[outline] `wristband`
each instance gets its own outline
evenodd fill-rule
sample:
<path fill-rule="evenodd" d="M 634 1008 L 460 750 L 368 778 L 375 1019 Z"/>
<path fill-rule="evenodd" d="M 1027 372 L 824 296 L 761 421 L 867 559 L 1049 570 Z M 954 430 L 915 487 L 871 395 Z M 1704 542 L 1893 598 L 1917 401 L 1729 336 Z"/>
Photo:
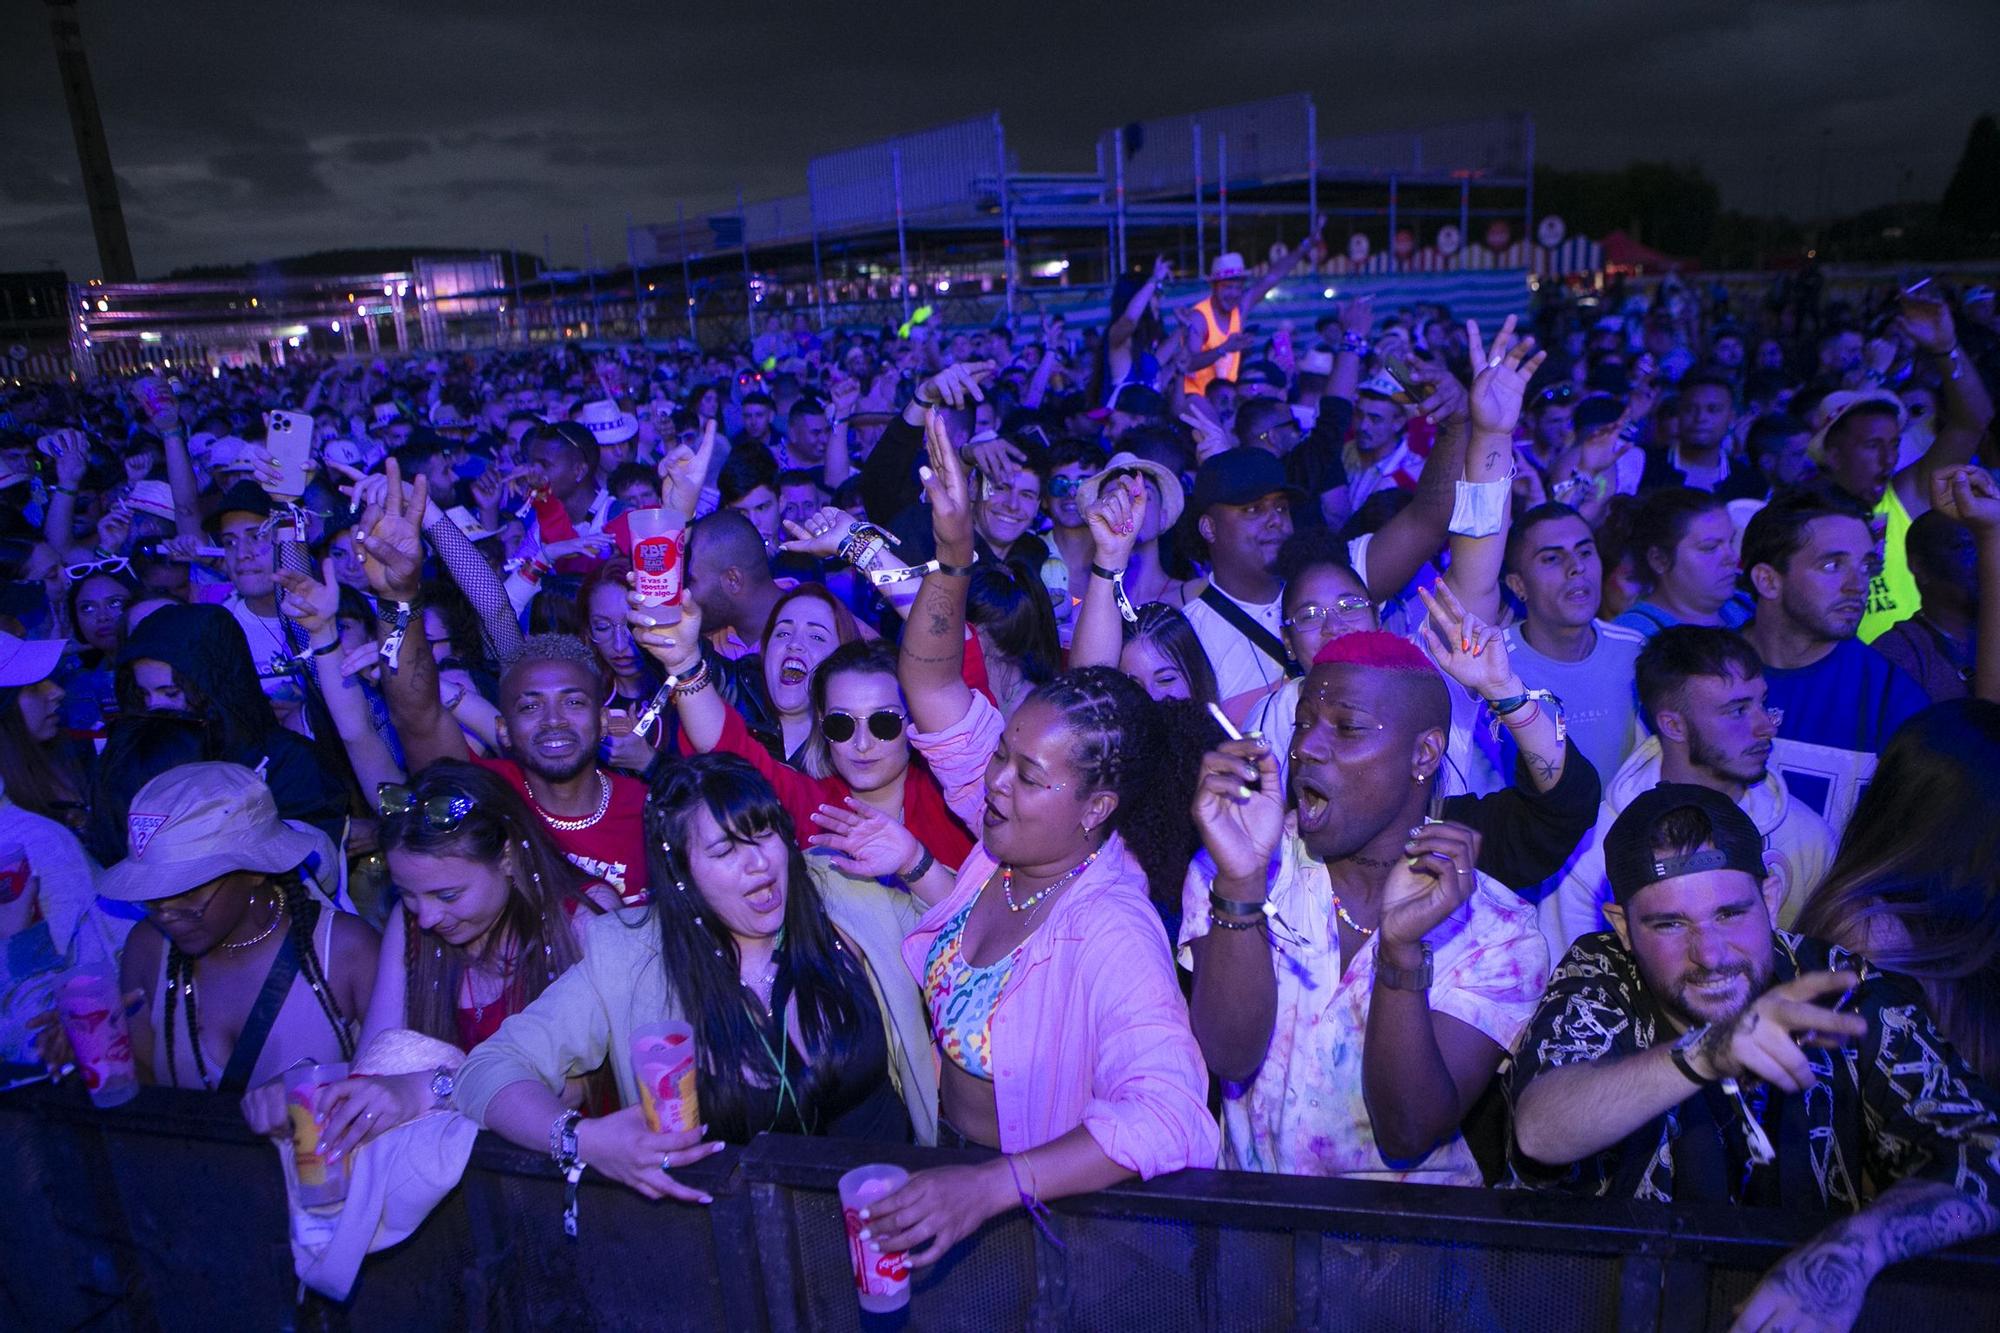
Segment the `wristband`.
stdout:
<path fill-rule="evenodd" d="M 672 697 L 677 699 L 687 697 L 699 692 L 710 684 L 710 675 L 708 659 L 704 656 L 699 659 L 693 671 L 683 676 L 668 675 L 667 681 Z"/>
<path fill-rule="evenodd" d="M 922 879 L 935 866 L 935 859 L 932 853 L 920 844 L 921 854 L 913 869 L 906 871 L 898 871 L 895 878 L 907 887 Z"/>
<path fill-rule="evenodd" d="M 1092 562 L 1090 572 L 1093 577 L 1100 578 L 1110 582 L 1113 586 L 1115 602 L 1122 619 L 1129 624 L 1136 624 L 1138 615 L 1124 588 L 1124 568 L 1113 572 Z"/>
<path fill-rule="evenodd" d="M 1508 476 L 1487 482 L 1469 482 L 1461 480 L 1455 483 L 1455 502 L 1449 525 L 1450 534 L 1472 538 L 1483 538 L 1497 535 L 1503 531 L 1511 494 L 1512 476 L 1511 470 Z"/>
<path fill-rule="evenodd" d="M 379 655 L 388 665 L 392 672 L 398 671 L 400 651 L 414 610 L 413 603 L 398 600 L 395 607 L 395 618 L 391 632 L 386 636 L 379 649 Z"/>
<path fill-rule="evenodd" d="M 1691 1082 L 1698 1086 L 1707 1086 L 1717 1080 L 1704 1077 L 1693 1067 L 1686 1053 L 1709 1032 L 1709 1024 L 1687 1031 L 1669 1047 L 1670 1057 L 1678 1070 Z"/>
<path fill-rule="evenodd" d="M 949 564 L 940 559 L 931 562 L 935 572 L 943 573 L 955 577 L 970 577 L 973 573 L 977 563 L 976 554 L 973 562 L 963 566 Z"/>
<path fill-rule="evenodd" d="M 1212 917 L 1227 917 L 1239 922 L 1248 923 L 1248 918 L 1254 915 L 1260 918 L 1268 915 L 1272 910 L 1268 898 L 1252 902 L 1230 899 L 1211 887 L 1209 895 Z"/>
<path fill-rule="evenodd" d="M 1369 340 L 1365 335 L 1349 332 L 1342 335 L 1342 344 L 1340 350 L 1364 357 L 1372 350 Z"/>
<path fill-rule="evenodd" d="M 563 1222 L 565 1236 L 573 1240 L 577 1235 L 578 1211 L 578 1184 L 585 1169 L 579 1158 L 577 1126 L 582 1117 L 579 1110 L 566 1110 L 553 1123 L 550 1130 L 550 1156 L 566 1180 Z"/>

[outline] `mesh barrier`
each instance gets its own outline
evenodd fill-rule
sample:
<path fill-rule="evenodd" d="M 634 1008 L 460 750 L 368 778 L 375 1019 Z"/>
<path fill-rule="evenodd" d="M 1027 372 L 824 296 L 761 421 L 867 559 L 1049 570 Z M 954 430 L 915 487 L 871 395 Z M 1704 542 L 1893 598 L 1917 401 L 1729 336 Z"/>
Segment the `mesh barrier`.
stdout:
<path fill-rule="evenodd" d="M 711 1330 L 1326 1329 L 1674 1330 L 1723 1328 L 1765 1270 L 1820 1223 L 1810 1216 L 1548 1198 L 1525 1194 L 1194 1172 L 1056 1204 L 1053 1244 L 1018 1212 L 993 1221 L 913 1280 L 911 1308 L 901 1317 L 862 1316 L 855 1301 L 836 1185 L 841 1172 L 872 1159 L 919 1167 L 977 1160 L 977 1155 L 770 1136 L 713 1158 L 683 1177 L 716 1196 L 710 1208 L 648 1202 L 597 1177 L 585 1177 L 578 1242 L 561 1235 L 562 1183 L 542 1157 L 482 1138 L 461 1184 L 407 1242 L 368 1258 L 350 1302 L 297 1305 L 277 1155 L 244 1129 L 232 1103 L 200 1094 L 149 1090 L 124 1108 L 97 1113 L 72 1088 L 9 1093 L 0 1109 L 0 1328 L 184 1329 L 627 1328 Z M 2000 1248 L 1990 1243 L 1894 1268 L 1875 1284 L 1857 1328 L 1877 1331 L 1919 1315 L 1927 1331 L 2000 1328 Z"/>

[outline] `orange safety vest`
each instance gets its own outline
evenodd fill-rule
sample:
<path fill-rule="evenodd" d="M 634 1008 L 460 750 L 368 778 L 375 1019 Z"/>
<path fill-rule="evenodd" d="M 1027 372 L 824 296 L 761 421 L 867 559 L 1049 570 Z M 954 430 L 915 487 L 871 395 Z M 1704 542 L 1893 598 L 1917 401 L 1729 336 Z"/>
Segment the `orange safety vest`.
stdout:
<path fill-rule="evenodd" d="M 1230 336 L 1241 331 L 1242 313 L 1240 306 L 1229 311 L 1226 327 L 1217 319 L 1212 295 L 1192 306 L 1204 316 L 1204 341 L 1198 351 L 1207 351 L 1219 346 Z M 1236 379 L 1241 359 L 1241 352 L 1232 352 L 1219 358 L 1209 366 L 1184 376 L 1184 392 L 1191 395 L 1201 393 L 1210 381 L 1219 376 L 1232 381 Z"/>

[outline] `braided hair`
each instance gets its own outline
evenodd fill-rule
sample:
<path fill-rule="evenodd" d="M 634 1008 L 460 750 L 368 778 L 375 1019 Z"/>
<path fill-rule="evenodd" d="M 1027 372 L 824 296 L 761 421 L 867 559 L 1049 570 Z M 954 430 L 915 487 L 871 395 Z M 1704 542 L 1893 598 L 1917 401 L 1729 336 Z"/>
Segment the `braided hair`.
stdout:
<path fill-rule="evenodd" d="M 1187 865 L 1183 857 L 1176 868 L 1163 853 L 1183 843 L 1193 790 L 1162 779 L 1169 774 L 1167 743 L 1162 711 L 1137 682 L 1115 667 L 1092 666 L 1066 672 L 1036 689 L 1029 699 L 1054 707 L 1070 731 L 1070 756 L 1088 790 L 1111 791 L 1118 801 L 1106 828 L 1122 835 L 1129 849 L 1147 869 L 1150 890 L 1157 900 L 1178 903 Z"/>
<path fill-rule="evenodd" d="M 341 1013 L 329 980 L 313 946 L 313 934 L 323 906 L 307 889 L 296 868 L 266 881 L 275 887 L 288 920 L 288 934 L 299 961 L 299 972 L 306 980 L 334 1032 L 343 1061 L 351 1061 L 355 1051 L 355 1038 L 350 1022 Z M 163 1013 L 166 1076 L 170 1086 L 179 1086 L 174 1061 L 175 1035 L 175 1013 L 177 997 L 184 997 L 186 1022 L 195 1069 L 204 1087 L 213 1086 L 202 1047 L 194 977 L 195 958 L 182 953 L 169 939 L 166 967 L 166 990 Z"/>

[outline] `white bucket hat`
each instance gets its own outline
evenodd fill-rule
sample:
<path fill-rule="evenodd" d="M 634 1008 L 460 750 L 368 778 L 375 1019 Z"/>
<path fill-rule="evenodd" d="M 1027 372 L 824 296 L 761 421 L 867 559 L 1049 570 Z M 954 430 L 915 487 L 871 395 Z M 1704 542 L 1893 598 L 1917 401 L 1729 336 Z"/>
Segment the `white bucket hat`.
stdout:
<path fill-rule="evenodd" d="M 52 675 L 60 663 L 67 645 L 63 639 L 23 639 L 0 630 L 0 687 L 23 687 L 39 683 Z"/>
<path fill-rule="evenodd" d="M 204 762 L 181 765 L 149 781 L 133 798 L 128 816 L 128 857 L 99 878 L 98 893 L 112 901 L 143 902 L 172 898 L 230 873 L 247 870 L 275 874 L 297 868 L 322 847 L 322 839 L 280 819 L 270 788 L 255 773 L 239 764 Z"/>
<path fill-rule="evenodd" d="M 1104 469 L 1080 482 L 1077 495 L 1084 505 L 1094 504 L 1105 481 L 1115 474 L 1136 470 L 1153 481 L 1160 492 L 1162 511 L 1159 527 L 1162 532 L 1173 526 L 1186 506 L 1182 482 L 1163 465 L 1137 456 L 1129 452 L 1119 452 L 1111 457 Z"/>

